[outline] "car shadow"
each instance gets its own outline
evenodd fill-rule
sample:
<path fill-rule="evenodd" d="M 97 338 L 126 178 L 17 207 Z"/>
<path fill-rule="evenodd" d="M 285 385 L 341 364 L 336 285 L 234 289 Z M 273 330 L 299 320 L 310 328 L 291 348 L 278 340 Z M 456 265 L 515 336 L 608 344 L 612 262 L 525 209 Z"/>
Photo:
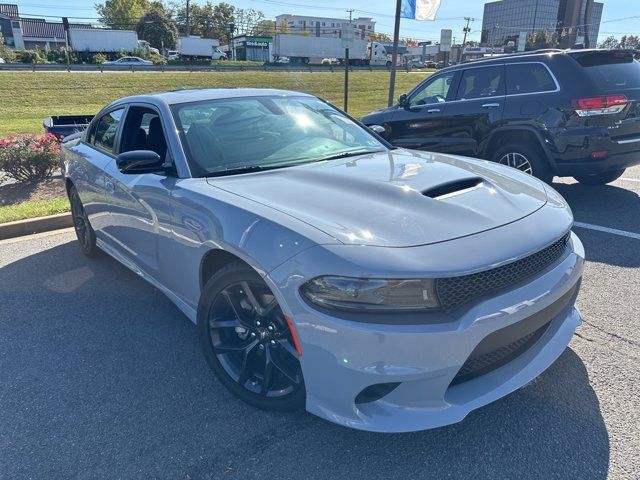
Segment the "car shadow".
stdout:
<path fill-rule="evenodd" d="M 640 196 L 637 192 L 614 185 L 596 186 L 587 186 L 576 183 L 554 183 L 553 187 L 567 200 L 573 212 L 575 221 L 633 233 L 640 235 Z M 640 268 L 640 242 L 636 239 L 593 230 L 576 226 L 575 230 L 585 245 L 586 256 L 587 260 L 595 262 L 630 268 Z"/>
<path fill-rule="evenodd" d="M 506 478 L 574 478 L 583 480 L 606 478 L 609 464 L 609 438 L 599 404 L 582 360 L 570 348 L 535 382 L 492 404 L 474 412 L 459 424 L 434 430 L 403 434 L 376 434 L 342 428 L 304 412 L 278 413 L 259 411 L 235 399 L 212 375 L 200 353 L 195 326 L 160 292 L 105 255 L 93 261 L 83 257 L 74 241 L 19 259 L 0 269 L 0 457 L 4 474 L 13 477 L 54 478 L 266 478 Z"/>

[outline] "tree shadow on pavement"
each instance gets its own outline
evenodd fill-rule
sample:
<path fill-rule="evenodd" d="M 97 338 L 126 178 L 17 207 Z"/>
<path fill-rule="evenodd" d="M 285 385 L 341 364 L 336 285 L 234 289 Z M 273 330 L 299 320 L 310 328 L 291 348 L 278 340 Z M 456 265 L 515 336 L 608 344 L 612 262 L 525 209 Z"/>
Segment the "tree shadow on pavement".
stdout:
<path fill-rule="evenodd" d="M 302 412 L 279 414 L 259 411 L 235 399 L 212 376 L 201 354 L 194 327 L 164 295 L 106 256 L 95 260 L 84 259 L 74 241 L 34 254 L 0 268 L 0 469 L 6 477 L 61 478 L 290 478 L 294 479 L 483 478 L 499 479 L 548 478 L 603 479 L 608 475 L 609 439 L 598 402 L 581 359 L 569 348 L 536 382 L 472 414 L 459 424 L 434 430 L 405 434 L 376 434 L 343 428 Z"/>

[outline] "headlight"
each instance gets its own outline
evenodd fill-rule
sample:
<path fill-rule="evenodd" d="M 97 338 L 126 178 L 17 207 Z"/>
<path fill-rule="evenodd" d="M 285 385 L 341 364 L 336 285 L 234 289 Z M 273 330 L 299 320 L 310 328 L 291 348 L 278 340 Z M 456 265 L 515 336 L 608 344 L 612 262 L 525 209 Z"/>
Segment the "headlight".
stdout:
<path fill-rule="evenodd" d="M 301 293 L 311 302 L 321 307 L 347 310 L 392 311 L 423 310 L 439 308 L 439 304 L 435 292 L 435 282 L 431 279 L 408 279 L 404 280 L 388 279 L 367 279 L 331 276 L 322 276 L 310 280 L 301 287 Z"/>

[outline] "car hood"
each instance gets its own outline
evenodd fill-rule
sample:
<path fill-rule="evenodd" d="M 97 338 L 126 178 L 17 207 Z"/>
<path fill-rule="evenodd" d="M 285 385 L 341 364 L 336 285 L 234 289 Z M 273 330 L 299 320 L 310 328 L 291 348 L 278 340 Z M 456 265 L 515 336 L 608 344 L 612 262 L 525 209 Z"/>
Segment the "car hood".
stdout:
<path fill-rule="evenodd" d="M 262 172 L 206 179 L 209 184 L 283 212 L 324 232 L 342 243 L 395 247 L 417 246 L 450 240 L 495 228 L 518 220 L 540 209 L 548 201 L 543 184 L 535 178 L 512 169 L 484 161 L 442 154 L 395 149 L 390 151 L 325 162 L 321 162 Z"/>

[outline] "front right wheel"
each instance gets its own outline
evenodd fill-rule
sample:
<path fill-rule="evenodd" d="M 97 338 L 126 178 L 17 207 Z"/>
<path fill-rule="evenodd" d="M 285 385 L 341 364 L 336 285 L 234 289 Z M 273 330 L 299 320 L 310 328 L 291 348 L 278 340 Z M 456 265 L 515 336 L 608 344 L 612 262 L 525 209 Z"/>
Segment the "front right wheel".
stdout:
<path fill-rule="evenodd" d="M 99 250 L 96 244 L 96 236 L 75 186 L 70 186 L 68 193 L 75 232 L 83 253 L 89 257 L 94 257 L 99 254 Z"/>
<path fill-rule="evenodd" d="M 210 367 L 224 386 L 242 400 L 256 407 L 268 410 L 285 411 L 295 410 L 304 406 L 306 396 L 299 358 L 292 332 L 276 298 L 259 274 L 243 262 L 236 262 L 219 269 L 205 285 L 198 308 L 198 332 L 205 357 Z"/>

